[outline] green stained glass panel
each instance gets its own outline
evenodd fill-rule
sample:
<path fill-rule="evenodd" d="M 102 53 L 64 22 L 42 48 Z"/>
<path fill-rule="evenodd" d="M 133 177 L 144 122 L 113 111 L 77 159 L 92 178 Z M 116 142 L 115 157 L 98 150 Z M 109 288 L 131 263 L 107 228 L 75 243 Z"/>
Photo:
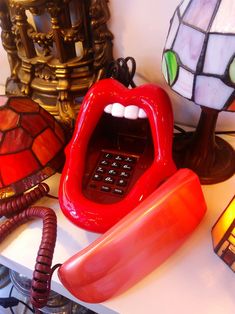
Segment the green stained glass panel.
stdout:
<path fill-rule="evenodd" d="M 175 82 L 178 75 L 179 66 L 177 60 L 176 54 L 172 51 L 167 51 L 166 53 L 165 51 L 164 57 L 165 67 L 163 62 L 163 74 L 164 72 L 164 68 L 168 69 L 167 70 L 167 75 L 164 74 L 167 81 L 170 86 L 172 86 Z"/>

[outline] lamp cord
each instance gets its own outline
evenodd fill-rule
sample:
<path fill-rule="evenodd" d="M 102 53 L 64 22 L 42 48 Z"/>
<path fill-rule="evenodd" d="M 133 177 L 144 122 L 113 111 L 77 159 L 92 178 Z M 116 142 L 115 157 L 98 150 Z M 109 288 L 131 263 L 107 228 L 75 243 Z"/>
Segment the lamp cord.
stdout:
<path fill-rule="evenodd" d="M 129 56 L 130 57 L 123 58 L 119 58 L 110 63 L 110 64 L 107 71 L 106 77 L 109 78 L 113 78 L 120 82 L 125 86 L 127 87 L 131 86 L 133 88 L 137 87 L 133 80 L 134 77 L 136 72 L 136 62 L 134 58 Z"/>

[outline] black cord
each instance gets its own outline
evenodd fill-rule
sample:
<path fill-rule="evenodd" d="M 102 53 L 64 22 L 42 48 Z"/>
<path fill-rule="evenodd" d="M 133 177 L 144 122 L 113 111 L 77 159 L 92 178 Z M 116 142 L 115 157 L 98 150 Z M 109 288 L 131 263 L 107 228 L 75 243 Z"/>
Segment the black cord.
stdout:
<path fill-rule="evenodd" d="M 182 128 L 176 125 L 174 125 L 174 129 L 175 129 L 181 133 L 186 134 L 187 132 Z"/>
<path fill-rule="evenodd" d="M 18 299 L 17 300 L 21 303 L 28 309 L 33 313 L 34 313 L 36 312 L 32 309 L 34 308 L 32 308 L 26 303 Z M 12 295 L 13 290 L 14 288 L 14 286 L 13 284 L 9 292 L 9 297 L 13 296 Z M 9 308 L 12 313 L 14 314 L 14 312 L 11 306 L 10 308 Z"/>
<path fill-rule="evenodd" d="M 28 309 L 33 313 L 35 313 L 34 309 L 29 306 L 28 304 L 23 301 L 19 300 L 20 304 L 21 303 Z"/>
<path fill-rule="evenodd" d="M 14 288 L 14 286 L 13 284 L 9 292 L 9 297 L 13 296 L 12 295 L 12 292 Z"/>
<path fill-rule="evenodd" d="M 12 292 L 14 288 L 14 286 L 13 284 L 9 292 L 9 297 L 13 296 L 12 295 Z M 9 308 L 12 314 L 15 314 L 11 306 L 10 308 Z"/>
<path fill-rule="evenodd" d="M 191 133 L 193 133 L 193 131 L 188 131 L 188 132 L 186 131 L 182 128 L 177 125 L 174 125 L 174 129 L 175 129 L 180 132 L 180 133 L 185 135 Z M 216 131 L 215 134 L 219 135 L 234 134 L 235 136 L 235 131 Z M 176 134 L 173 134 L 177 136 L 177 132 Z"/>
<path fill-rule="evenodd" d="M 131 86 L 133 88 L 137 87 L 133 80 L 136 70 L 136 62 L 134 58 L 132 57 L 128 57 L 126 58 L 119 58 L 111 63 L 108 68 L 106 77 L 111 77 L 117 80 L 127 87 Z"/>
<path fill-rule="evenodd" d="M 214 133 L 219 135 L 220 133 L 221 135 L 226 134 L 234 134 L 235 136 L 235 130 L 233 131 L 217 131 Z"/>

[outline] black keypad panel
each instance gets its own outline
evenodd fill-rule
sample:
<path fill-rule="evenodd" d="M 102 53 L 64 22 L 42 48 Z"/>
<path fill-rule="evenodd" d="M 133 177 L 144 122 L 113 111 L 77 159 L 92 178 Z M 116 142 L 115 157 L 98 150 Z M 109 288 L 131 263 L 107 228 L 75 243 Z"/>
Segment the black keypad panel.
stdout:
<path fill-rule="evenodd" d="M 127 190 L 133 172 L 139 156 L 131 156 L 112 153 L 114 152 L 103 151 L 101 155 L 100 159 L 95 169 L 88 186 L 92 189 L 105 193 L 110 193 L 117 196 L 123 196 Z"/>

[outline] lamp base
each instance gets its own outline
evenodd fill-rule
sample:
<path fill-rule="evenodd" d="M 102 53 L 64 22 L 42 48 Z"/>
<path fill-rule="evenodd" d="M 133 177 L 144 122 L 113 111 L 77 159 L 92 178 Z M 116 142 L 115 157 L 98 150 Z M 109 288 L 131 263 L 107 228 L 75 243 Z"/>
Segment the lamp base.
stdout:
<path fill-rule="evenodd" d="M 232 176 L 235 172 L 235 152 L 232 146 L 220 137 L 215 136 L 215 145 L 213 155 L 211 162 L 205 162 L 202 156 L 204 153 L 199 151 L 197 155 L 192 152 L 193 140 L 193 133 L 188 133 L 184 135 L 177 135 L 174 140 L 173 156 L 177 167 L 182 168 L 189 168 L 197 173 L 202 184 L 215 184 L 226 180 Z"/>
<path fill-rule="evenodd" d="M 211 108 L 201 107 L 202 111 L 198 125 L 194 133 L 190 132 L 176 135 L 174 140 L 173 149 L 173 154 L 176 165 L 180 168 L 188 168 L 197 173 L 202 184 L 215 184 L 226 180 L 235 174 L 235 151 L 231 145 L 221 138 L 215 135 L 215 129 L 219 111 Z"/>

